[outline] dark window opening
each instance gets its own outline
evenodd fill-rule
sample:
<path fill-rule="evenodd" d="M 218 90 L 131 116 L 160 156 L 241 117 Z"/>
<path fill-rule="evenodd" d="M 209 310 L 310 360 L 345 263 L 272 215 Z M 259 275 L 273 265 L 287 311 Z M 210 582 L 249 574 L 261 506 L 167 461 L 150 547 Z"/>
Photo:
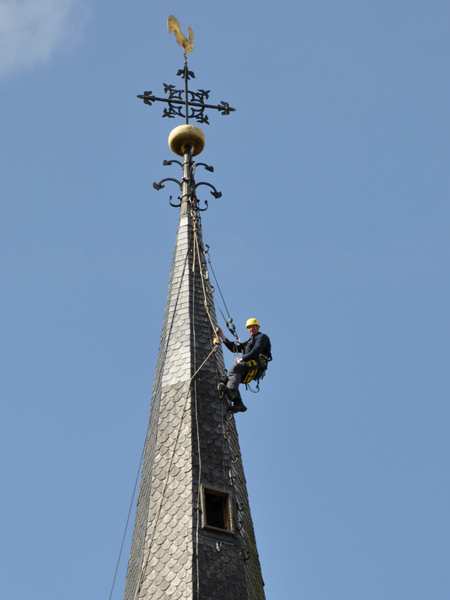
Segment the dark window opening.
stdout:
<path fill-rule="evenodd" d="M 230 505 L 230 499 L 229 494 L 214 490 L 204 488 L 203 493 L 204 505 L 203 526 L 227 531 L 231 531 L 232 527 Z"/>

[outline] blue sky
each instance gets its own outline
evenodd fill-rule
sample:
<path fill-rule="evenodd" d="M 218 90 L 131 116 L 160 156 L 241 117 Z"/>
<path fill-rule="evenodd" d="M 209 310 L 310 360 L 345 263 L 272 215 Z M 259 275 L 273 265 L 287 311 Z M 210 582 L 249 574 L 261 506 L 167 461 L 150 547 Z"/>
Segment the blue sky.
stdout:
<path fill-rule="evenodd" d="M 236 323 L 255 313 L 272 339 L 275 359 L 259 396 L 247 397 L 249 408 L 238 424 L 268 600 L 302 599 L 315 600 L 446 600 L 450 597 L 449 546 L 449 308 L 450 10 L 447 1 L 377 1 L 242 3 L 122 3 L 99 0 L 0 0 L 1 175 L 1 382 L 2 542 L 0 552 L 0 596 L 11 599 L 107 599 L 145 430 L 177 218 L 163 192 L 155 193 L 150 184 L 166 174 L 161 161 L 170 157 L 166 141 L 173 122 L 160 118 L 159 107 L 145 108 L 134 96 L 147 89 L 162 92 L 162 82 L 173 82 L 183 56 L 164 26 L 170 12 L 197 33 L 191 63 L 198 87 L 211 89 L 216 100 L 227 100 L 238 109 L 231 117 L 212 116 L 204 158 L 217 167 L 212 180 L 224 194 L 204 215 L 204 234 Z M 121 598 L 123 569 L 114 596 Z"/>

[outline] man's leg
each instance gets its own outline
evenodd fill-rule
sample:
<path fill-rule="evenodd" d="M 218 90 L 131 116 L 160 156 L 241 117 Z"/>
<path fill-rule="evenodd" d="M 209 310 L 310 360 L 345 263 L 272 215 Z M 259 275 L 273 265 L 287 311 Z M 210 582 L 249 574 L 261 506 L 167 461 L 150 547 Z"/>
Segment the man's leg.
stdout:
<path fill-rule="evenodd" d="M 242 399 L 239 390 L 239 386 L 243 379 L 248 369 L 242 365 L 238 364 L 233 367 L 229 373 L 227 382 L 226 387 L 227 394 L 229 398 L 233 404 L 232 411 L 235 412 L 245 412 L 247 408 L 242 401 Z"/>

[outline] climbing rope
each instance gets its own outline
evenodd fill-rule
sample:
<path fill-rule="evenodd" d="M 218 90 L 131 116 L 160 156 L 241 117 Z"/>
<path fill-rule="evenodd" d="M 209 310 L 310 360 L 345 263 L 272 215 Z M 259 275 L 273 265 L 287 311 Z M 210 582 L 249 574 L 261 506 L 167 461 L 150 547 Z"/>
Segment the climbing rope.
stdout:
<path fill-rule="evenodd" d="M 240 341 L 239 338 L 234 321 L 231 315 L 229 310 L 219 282 L 211 259 L 210 247 L 207 243 L 205 246 L 204 255 L 210 267 L 215 283 L 227 315 L 226 317 L 220 309 L 219 309 L 226 325 L 231 334 L 234 336 L 237 341 Z"/>
<path fill-rule="evenodd" d="M 255 394 L 260 393 L 260 385 L 259 381 L 263 378 L 261 376 L 260 379 L 257 380 L 256 387 L 254 390 L 250 384 L 251 383 L 245 384 L 246 388 L 246 390 L 250 391 L 250 392 Z"/>
<path fill-rule="evenodd" d="M 197 217 L 193 215 L 193 219 L 194 245 L 194 250 L 197 256 L 201 282 L 204 299 L 204 306 L 214 335 L 216 332 L 216 325 L 212 317 L 210 309 L 208 305 L 208 298 L 206 290 L 205 281 L 203 270 L 203 267 L 201 259 L 201 253 L 199 241 L 198 236 L 197 221 Z"/>
<path fill-rule="evenodd" d="M 135 502 L 135 498 L 139 480 L 145 449 L 145 442 L 144 444 L 141 453 L 132 493 L 128 509 L 128 512 L 124 528 L 120 545 L 119 553 L 117 558 L 110 591 L 109 595 L 108 600 L 111 600 L 113 595 L 117 578 L 118 571 L 119 569 L 125 542 L 128 531 L 129 524 L 132 511 Z"/>

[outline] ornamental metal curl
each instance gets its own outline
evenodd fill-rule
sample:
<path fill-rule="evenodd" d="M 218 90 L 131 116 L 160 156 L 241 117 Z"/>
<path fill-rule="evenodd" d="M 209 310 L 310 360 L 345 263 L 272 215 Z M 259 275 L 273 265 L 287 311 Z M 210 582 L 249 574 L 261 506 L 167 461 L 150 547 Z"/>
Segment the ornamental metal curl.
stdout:
<path fill-rule="evenodd" d="M 214 198 L 218 199 L 222 197 L 222 192 L 218 191 L 216 187 L 212 184 L 204 181 L 196 182 L 194 175 L 197 168 L 202 167 L 210 172 L 214 172 L 214 167 L 205 163 L 197 163 L 191 159 L 188 168 L 188 176 L 184 177 L 180 180 L 175 178 L 169 177 L 153 183 L 153 188 L 158 191 L 164 189 L 167 183 L 175 183 L 178 187 L 181 193 L 177 197 L 177 201 L 173 202 L 173 196 L 169 196 L 169 203 L 172 207 L 179 208 L 185 198 L 198 211 L 203 212 L 209 208 L 208 199 L 199 197 L 197 190 L 202 187 L 207 187 Z M 164 160 L 162 165 L 167 166 L 176 164 L 183 168 L 181 161 L 175 159 L 173 160 Z"/>
<path fill-rule="evenodd" d="M 198 187 L 202 186 L 206 186 L 211 189 L 210 193 L 214 198 L 218 199 L 222 197 L 222 192 L 218 191 L 214 185 L 208 182 L 200 182 L 196 184 L 195 184 L 194 188 L 196 191 Z"/>
<path fill-rule="evenodd" d="M 164 160 L 162 164 L 164 165 L 162 166 L 170 166 L 173 164 L 178 164 L 182 169 L 183 165 L 182 162 L 178 160 L 174 159 L 170 160 Z"/>
<path fill-rule="evenodd" d="M 195 204 L 195 208 L 201 212 L 203 212 L 207 210 L 209 206 L 208 199 L 199 198 L 197 194 L 197 189 L 201 186 L 205 186 L 210 188 L 210 193 L 213 197 L 217 199 L 222 197 L 222 193 L 215 188 L 215 186 L 208 182 L 201 182 L 197 183 L 193 182 L 193 192 L 192 197 Z"/>
<path fill-rule="evenodd" d="M 211 165 L 207 165 L 209 164 L 201 162 L 199 163 L 195 163 L 195 168 L 202 167 L 206 170 L 210 172 L 214 172 L 214 167 Z"/>
<path fill-rule="evenodd" d="M 153 188 L 158 191 L 165 188 L 165 183 L 169 182 L 176 183 L 181 191 L 182 182 L 174 178 L 165 178 L 157 182 L 153 182 Z M 177 197 L 179 203 L 173 202 L 173 197 L 171 194 L 169 197 L 169 203 L 171 207 L 178 208 L 181 206 L 182 200 L 180 196 Z M 178 162 L 180 161 L 175 161 Z"/>
<path fill-rule="evenodd" d="M 198 197 L 194 195 L 193 198 L 195 209 L 200 212 L 204 212 L 204 211 L 208 210 L 209 206 L 208 200 L 206 199 L 198 199 Z M 203 207 L 201 206 L 201 202 L 203 202 Z"/>

